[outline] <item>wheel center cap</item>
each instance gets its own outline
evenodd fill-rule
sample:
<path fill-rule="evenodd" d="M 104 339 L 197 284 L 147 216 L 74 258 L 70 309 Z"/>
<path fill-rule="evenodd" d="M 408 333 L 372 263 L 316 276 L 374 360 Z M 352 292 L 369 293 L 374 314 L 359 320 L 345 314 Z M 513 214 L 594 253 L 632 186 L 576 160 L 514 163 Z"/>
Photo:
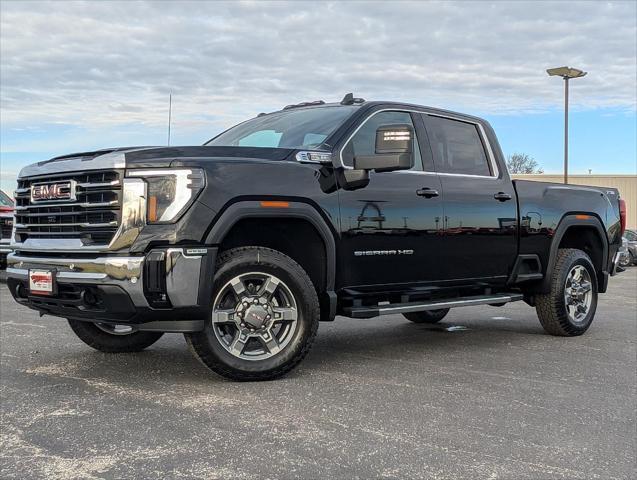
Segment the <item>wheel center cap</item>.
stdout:
<path fill-rule="evenodd" d="M 255 328 L 261 328 L 266 322 L 266 318 L 269 314 L 269 313 L 265 306 L 260 305 L 252 305 L 247 308 L 245 312 L 244 321 L 251 326 Z"/>

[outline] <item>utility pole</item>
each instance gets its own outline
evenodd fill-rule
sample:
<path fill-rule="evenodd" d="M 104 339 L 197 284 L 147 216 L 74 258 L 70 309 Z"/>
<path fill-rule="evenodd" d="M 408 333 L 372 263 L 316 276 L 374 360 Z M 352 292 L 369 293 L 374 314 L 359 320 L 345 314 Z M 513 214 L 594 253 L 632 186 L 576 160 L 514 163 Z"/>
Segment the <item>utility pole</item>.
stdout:
<path fill-rule="evenodd" d="M 572 78 L 577 78 L 585 76 L 588 73 L 581 70 L 564 66 L 556 68 L 548 69 L 547 72 L 550 76 L 559 76 L 563 78 L 565 83 L 564 106 L 564 184 L 568 183 L 568 120 L 569 98 L 569 80 Z"/>

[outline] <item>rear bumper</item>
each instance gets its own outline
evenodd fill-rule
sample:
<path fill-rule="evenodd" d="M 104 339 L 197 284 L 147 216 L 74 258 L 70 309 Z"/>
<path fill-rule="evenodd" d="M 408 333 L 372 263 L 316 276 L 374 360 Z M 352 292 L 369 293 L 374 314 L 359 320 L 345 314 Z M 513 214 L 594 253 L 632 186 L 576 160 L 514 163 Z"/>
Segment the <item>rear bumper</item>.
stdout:
<path fill-rule="evenodd" d="M 203 322 L 209 315 L 211 304 L 211 290 L 216 248 L 197 248 L 158 248 L 143 256 L 123 256 L 107 255 L 91 257 L 70 255 L 56 256 L 46 253 L 11 253 L 7 260 L 7 283 L 12 294 L 17 302 L 46 314 L 88 321 L 135 325 L 138 330 L 185 331 L 195 331 L 203 328 Z M 29 290 L 29 269 L 46 269 L 55 271 L 56 294 L 50 296 L 33 295 Z"/>

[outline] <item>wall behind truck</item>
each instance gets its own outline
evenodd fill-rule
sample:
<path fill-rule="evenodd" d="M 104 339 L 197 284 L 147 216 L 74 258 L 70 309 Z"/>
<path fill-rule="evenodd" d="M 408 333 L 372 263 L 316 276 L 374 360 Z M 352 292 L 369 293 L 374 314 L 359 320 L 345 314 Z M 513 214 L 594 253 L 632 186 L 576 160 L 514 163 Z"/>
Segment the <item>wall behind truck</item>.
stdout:
<path fill-rule="evenodd" d="M 637 175 L 569 175 L 569 183 L 577 185 L 585 185 L 618 188 L 620 195 L 626 202 L 627 208 L 627 228 L 633 229 L 637 229 Z M 517 179 L 547 182 L 563 183 L 563 174 L 511 174 L 512 178 Z"/>

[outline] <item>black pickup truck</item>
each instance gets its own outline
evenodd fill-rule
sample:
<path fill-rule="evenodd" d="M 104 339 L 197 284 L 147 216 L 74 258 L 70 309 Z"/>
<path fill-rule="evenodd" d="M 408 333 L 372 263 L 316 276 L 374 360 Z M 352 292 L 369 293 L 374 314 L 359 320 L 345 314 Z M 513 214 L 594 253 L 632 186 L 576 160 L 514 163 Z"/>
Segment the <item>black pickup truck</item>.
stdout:
<path fill-rule="evenodd" d="M 616 189 L 511 180 L 491 125 L 480 118 L 417 105 L 361 100 L 348 93 L 340 103 L 307 102 L 258 116 L 227 130 L 201 146 L 119 148 L 63 156 L 25 167 L 19 174 L 12 248 L 8 261 L 8 285 L 15 301 L 46 314 L 67 318 L 72 330 L 88 345 L 104 352 L 137 352 L 156 342 L 166 332 L 182 332 L 195 355 L 214 372 L 236 380 L 263 380 L 281 376 L 296 366 L 309 350 L 321 321 L 331 321 L 338 315 L 360 319 L 399 313 L 416 324 L 439 322 L 451 308 L 484 304 L 498 306 L 520 299 L 534 307 L 545 330 L 552 335 L 574 336 L 584 334 L 594 318 L 598 293 L 606 292 L 609 276 L 615 273 L 626 211 Z"/>

